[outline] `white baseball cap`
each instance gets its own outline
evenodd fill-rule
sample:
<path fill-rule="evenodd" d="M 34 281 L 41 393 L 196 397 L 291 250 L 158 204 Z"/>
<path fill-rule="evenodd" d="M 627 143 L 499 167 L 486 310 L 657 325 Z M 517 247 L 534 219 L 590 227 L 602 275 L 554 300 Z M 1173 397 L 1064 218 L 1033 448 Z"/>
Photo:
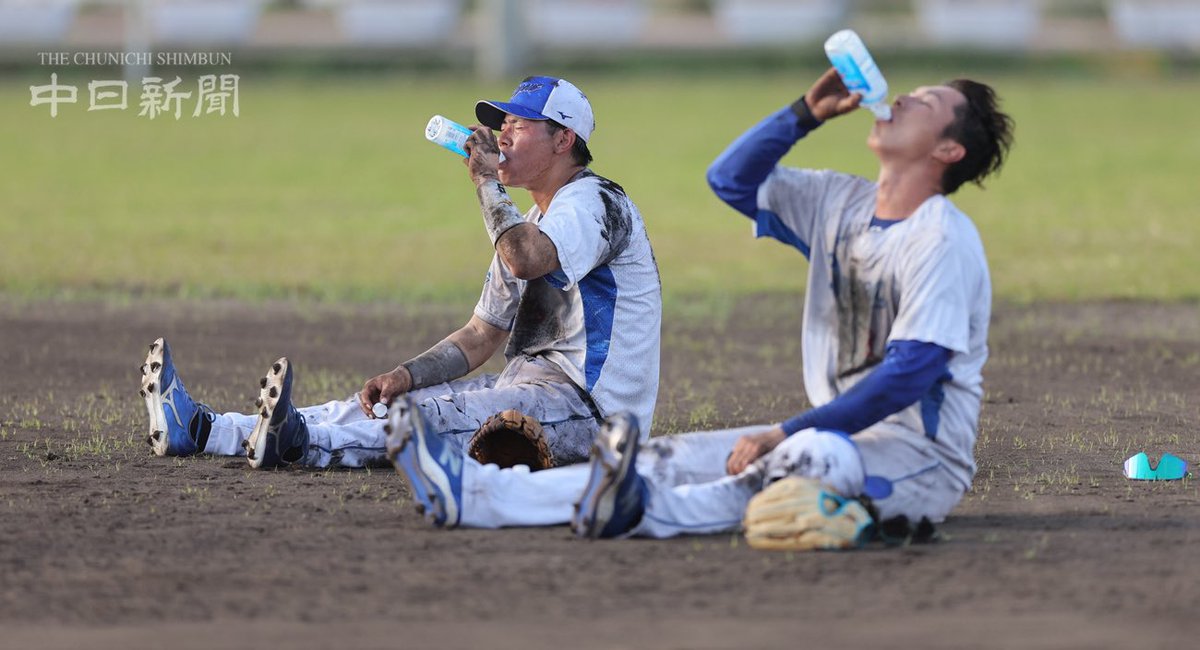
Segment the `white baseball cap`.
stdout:
<path fill-rule="evenodd" d="M 518 85 L 509 102 L 480 100 L 476 106 L 476 115 L 481 124 L 496 130 L 501 128 L 506 114 L 532 120 L 552 120 L 570 129 L 586 143 L 595 128 L 594 115 L 587 97 L 575 86 L 564 79 L 540 76 L 526 78 Z"/>

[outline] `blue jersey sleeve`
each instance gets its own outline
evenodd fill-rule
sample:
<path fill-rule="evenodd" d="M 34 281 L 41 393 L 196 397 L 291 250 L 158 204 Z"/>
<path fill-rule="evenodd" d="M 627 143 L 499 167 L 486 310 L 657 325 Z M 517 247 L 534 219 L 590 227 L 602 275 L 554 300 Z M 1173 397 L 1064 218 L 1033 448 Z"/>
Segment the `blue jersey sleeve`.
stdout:
<path fill-rule="evenodd" d="M 776 165 L 798 140 L 821 124 L 810 112 L 805 101 L 802 97 L 793 105 L 782 109 L 764 119 L 733 142 L 710 166 L 707 173 L 707 182 L 720 199 L 750 218 L 756 218 L 758 188 L 767 178 Z"/>
<path fill-rule="evenodd" d="M 854 434 L 913 404 L 927 395 L 940 389 L 942 383 L 950 378 L 948 366 L 953 351 L 938 345 L 921 341 L 902 340 L 889 343 L 883 361 L 862 380 L 827 404 L 801 413 L 785 421 L 781 427 L 788 436 L 807 428 L 822 428 Z"/>

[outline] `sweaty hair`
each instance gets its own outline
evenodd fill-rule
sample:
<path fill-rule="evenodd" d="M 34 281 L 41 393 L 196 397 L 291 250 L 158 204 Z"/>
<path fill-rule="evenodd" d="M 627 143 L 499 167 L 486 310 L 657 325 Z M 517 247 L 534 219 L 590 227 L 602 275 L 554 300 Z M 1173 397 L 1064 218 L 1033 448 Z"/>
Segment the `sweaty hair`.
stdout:
<path fill-rule="evenodd" d="M 942 191 L 948 195 L 954 192 L 964 183 L 971 181 L 982 188 L 984 179 L 1000 170 L 1012 145 L 1014 124 L 1012 118 L 1000 110 L 998 98 L 994 90 L 988 85 L 966 79 L 955 79 L 944 84 L 958 91 L 966 98 L 966 102 L 955 108 L 955 118 L 947 127 L 942 135 L 962 145 L 967 151 L 961 160 L 947 167 L 942 178 Z"/>
<path fill-rule="evenodd" d="M 577 133 L 571 153 L 574 161 L 577 165 L 586 167 L 592 162 L 593 158 L 586 143 Z M 546 120 L 547 128 L 551 135 L 567 128 L 563 125 L 553 120 Z"/>

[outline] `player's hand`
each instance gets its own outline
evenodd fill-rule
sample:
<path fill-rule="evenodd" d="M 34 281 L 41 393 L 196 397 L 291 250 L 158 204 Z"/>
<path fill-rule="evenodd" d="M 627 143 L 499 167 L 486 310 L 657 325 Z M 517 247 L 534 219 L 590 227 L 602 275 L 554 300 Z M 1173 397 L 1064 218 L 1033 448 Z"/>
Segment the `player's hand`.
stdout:
<path fill-rule="evenodd" d="M 781 426 L 777 426 L 767 431 L 743 436 L 736 441 L 732 451 L 727 460 L 727 472 L 731 475 L 739 474 L 760 457 L 771 451 L 785 439 L 786 435 Z"/>
<path fill-rule="evenodd" d="M 407 392 L 411 389 L 412 381 L 411 376 L 405 366 L 399 366 L 394 370 L 369 379 L 357 395 L 360 407 L 369 418 L 375 418 L 372 408 L 375 403 L 382 403 L 388 406 L 394 398 Z"/>
<path fill-rule="evenodd" d="M 472 180 L 477 185 L 487 180 L 498 180 L 498 170 L 500 151 L 496 137 L 490 128 L 480 125 L 474 125 L 470 127 L 474 133 L 464 142 L 464 148 L 469 155 L 464 162 L 468 166 Z"/>
<path fill-rule="evenodd" d="M 848 113 L 858 108 L 862 98 L 861 94 L 849 92 L 836 70 L 831 67 L 812 85 L 805 95 L 805 100 L 814 118 L 823 121 Z"/>

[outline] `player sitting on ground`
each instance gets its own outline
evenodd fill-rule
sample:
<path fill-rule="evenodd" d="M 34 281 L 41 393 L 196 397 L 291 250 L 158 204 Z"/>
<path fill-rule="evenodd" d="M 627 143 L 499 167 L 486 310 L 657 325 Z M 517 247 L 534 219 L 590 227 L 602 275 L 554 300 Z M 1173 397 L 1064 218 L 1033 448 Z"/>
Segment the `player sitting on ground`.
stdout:
<path fill-rule="evenodd" d="M 658 271 L 641 216 L 620 185 L 592 173 L 587 143 L 595 127 L 591 105 L 579 88 L 560 78 L 530 77 L 519 85 L 509 102 L 479 101 L 475 111 L 480 123 L 466 145 L 471 155 L 466 161 L 482 210 L 485 228 L 496 249 L 480 299 L 469 322 L 424 353 L 366 382 L 361 392 L 349 399 L 296 410 L 291 401 L 292 367 L 286 358 L 277 361 L 262 380 L 257 415 L 218 414 L 187 396 L 165 341 L 155 341 L 143 367 L 142 391 L 150 415 L 150 443 L 157 455 L 246 454 L 252 468 L 294 464 L 359 467 L 385 459 L 384 421 L 373 414 L 373 406 L 407 395 L 434 431 L 461 455 L 472 432 L 492 430 L 512 421 L 529 437 L 530 460 L 547 466 L 584 461 L 603 417 L 627 409 L 649 423 L 655 405 L 659 372 L 661 293 Z M 493 356 L 507 339 L 506 366 L 500 374 L 461 379 Z M 535 204 L 522 216 L 506 193 L 505 185 L 528 189 Z M 502 421 L 488 418 L 508 409 Z"/>
<path fill-rule="evenodd" d="M 828 120 L 857 109 L 859 102 L 831 68 L 796 102 L 770 116 L 735 141 L 711 166 L 708 180 L 720 198 L 755 221 L 757 236 L 770 236 L 797 248 L 809 261 L 802 336 L 805 388 L 814 407 L 780 424 L 653 438 L 641 449 L 637 417 L 613 417 L 597 438 L 590 464 L 528 475 L 473 465 L 462 468 L 435 462 L 436 454 L 425 454 L 407 467 L 411 482 L 449 486 L 429 501 L 445 524 L 483 526 L 555 524 L 566 521 L 576 500 L 573 527 L 580 536 L 609 537 L 633 534 L 657 537 L 736 530 L 752 497 L 773 479 L 795 474 L 819 481 L 831 504 L 845 504 L 845 498 L 869 495 L 883 520 L 942 521 L 971 485 L 990 309 L 990 282 L 984 250 L 974 225 L 946 196 L 968 181 L 979 182 L 1000 168 L 1011 142 L 1012 120 L 1000 111 L 992 88 L 966 79 L 918 89 L 895 100 L 892 120 L 875 122 L 867 142 L 881 163 L 877 182 L 840 173 L 786 168 L 777 163 L 799 139 Z M 437 447 L 437 437 L 426 436 L 418 411 L 394 410 L 391 436 Z M 857 519 L 832 546 L 859 544 L 870 522 Z M 445 515 L 449 503 L 458 518 Z"/>

